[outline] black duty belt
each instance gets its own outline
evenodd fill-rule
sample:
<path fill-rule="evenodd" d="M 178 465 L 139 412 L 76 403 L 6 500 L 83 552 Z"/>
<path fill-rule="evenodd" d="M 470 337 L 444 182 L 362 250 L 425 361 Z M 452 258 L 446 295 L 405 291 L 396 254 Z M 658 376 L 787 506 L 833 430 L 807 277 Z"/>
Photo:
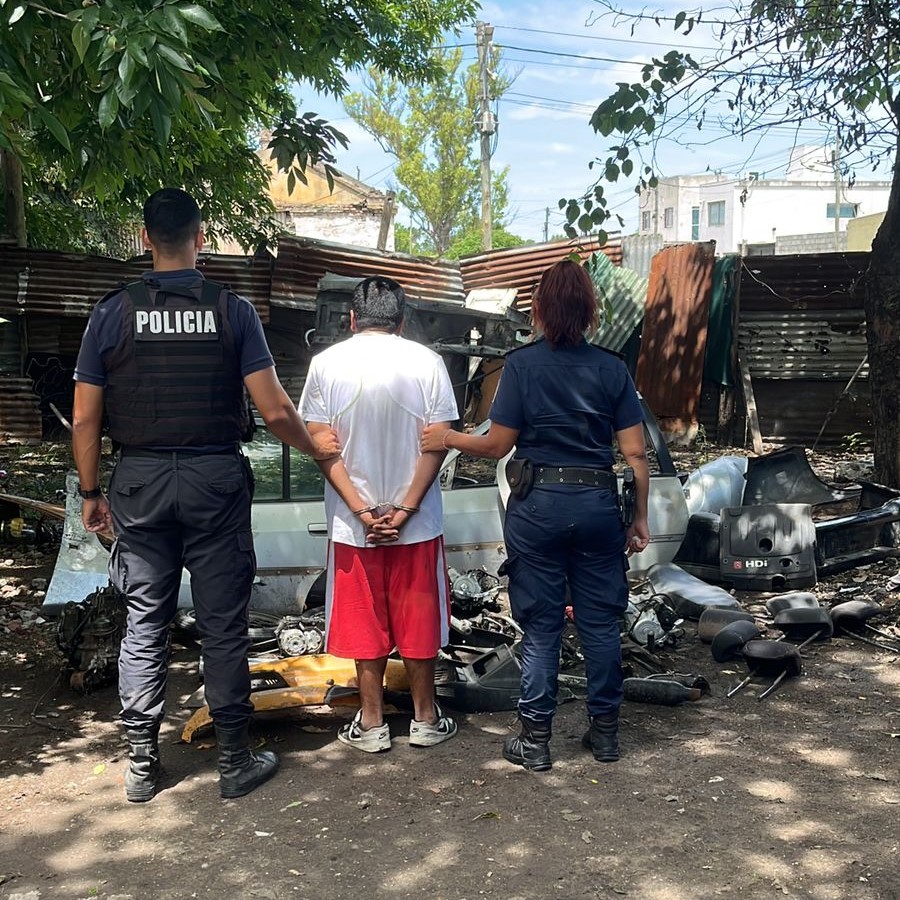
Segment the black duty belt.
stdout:
<path fill-rule="evenodd" d="M 142 448 L 122 447 L 119 454 L 123 457 L 156 458 L 158 459 L 176 457 L 191 457 L 221 455 L 233 456 L 239 454 L 239 450 L 236 444 L 235 446 L 227 449 L 211 450 L 205 450 L 187 447 L 176 450 L 170 449 L 166 450 L 162 449 Z"/>
<path fill-rule="evenodd" d="M 567 484 L 604 488 L 615 492 L 617 488 L 617 481 L 615 473 L 606 470 L 577 467 L 555 467 L 535 466 L 534 471 L 534 485 Z"/>

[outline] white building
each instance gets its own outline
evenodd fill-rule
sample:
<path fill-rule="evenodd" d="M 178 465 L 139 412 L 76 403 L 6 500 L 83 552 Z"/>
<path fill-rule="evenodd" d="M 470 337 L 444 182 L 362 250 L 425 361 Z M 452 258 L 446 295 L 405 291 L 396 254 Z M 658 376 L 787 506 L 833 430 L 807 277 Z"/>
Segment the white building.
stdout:
<path fill-rule="evenodd" d="M 822 235 L 814 249 L 841 249 L 847 240 L 842 235 L 850 219 L 883 211 L 887 208 L 891 181 L 877 180 L 848 182 L 835 175 L 831 148 L 800 146 L 794 148 L 784 178 L 768 178 L 765 172 L 749 171 L 736 176 L 717 172 L 661 179 L 656 189 L 643 191 L 640 196 L 639 234 L 660 234 L 666 243 L 715 240 L 718 253 L 740 252 L 749 244 L 772 244 L 789 236 Z M 829 246 L 828 235 L 834 235 L 838 225 L 834 248 Z"/>

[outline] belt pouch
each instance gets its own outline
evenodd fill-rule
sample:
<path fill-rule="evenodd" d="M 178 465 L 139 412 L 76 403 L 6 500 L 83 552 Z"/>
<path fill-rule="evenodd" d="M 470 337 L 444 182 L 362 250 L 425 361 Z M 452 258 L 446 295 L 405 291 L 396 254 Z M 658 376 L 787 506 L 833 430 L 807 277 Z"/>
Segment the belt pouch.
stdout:
<path fill-rule="evenodd" d="M 505 472 L 512 496 L 519 500 L 525 499 L 532 489 L 534 478 L 534 467 L 530 460 L 522 458 L 512 458 L 506 463 Z"/>

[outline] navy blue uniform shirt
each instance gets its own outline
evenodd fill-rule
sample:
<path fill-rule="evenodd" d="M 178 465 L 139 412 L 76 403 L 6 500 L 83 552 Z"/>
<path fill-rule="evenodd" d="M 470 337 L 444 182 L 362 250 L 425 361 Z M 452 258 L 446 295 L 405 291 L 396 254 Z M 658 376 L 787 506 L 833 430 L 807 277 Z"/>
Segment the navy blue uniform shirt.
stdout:
<path fill-rule="evenodd" d="M 75 369 L 75 381 L 106 387 L 106 373 L 102 359 L 103 355 L 118 345 L 122 335 L 121 293 L 98 305 L 92 311 L 82 342 Z M 240 355 L 240 370 L 243 377 L 274 365 L 257 312 L 248 300 L 232 293 L 228 297 L 228 317 L 234 337 L 235 347 Z M 161 272 L 146 272 L 142 277 L 144 281 L 190 289 L 198 289 L 203 276 L 197 269 L 187 269 Z"/>
<path fill-rule="evenodd" d="M 578 345 L 554 347 L 542 339 L 508 354 L 490 414 L 492 422 L 518 430 L 516 456 L 529 459 L 538 466 L 577 466 L 611 469 L 614 461 L 612 446 L 614 433 L 643 422 L 643 413 L 635 387 L 623 361 L 614 354 L 583 341 Z"/>

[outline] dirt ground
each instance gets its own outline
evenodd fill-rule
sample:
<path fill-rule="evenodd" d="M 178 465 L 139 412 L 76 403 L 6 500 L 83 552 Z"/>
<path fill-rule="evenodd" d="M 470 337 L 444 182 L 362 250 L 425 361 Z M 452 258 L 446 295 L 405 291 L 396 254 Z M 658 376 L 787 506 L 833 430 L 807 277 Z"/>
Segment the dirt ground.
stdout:
<path fill-rule="evenodd" d="M 118 708 L 114 687 L 83 697 L 69 689 L 53 639 L 53 624 L 34 620 L 54 554 L 0 547 L 0 897 L 4 900 L 141 900 L 157 898 L 403 898 L 532 900 L 629 897 L 641 900 L 703 900 L 707 898 L 900 898 L 900 658 L 841 638 L 805 649 L 803 673 L 760 704 L 758 684 L 727 700 L 724 692 L 744 676 L 742 663 L 716 664 L 689 622 L 678 646 L 659 655 L 670 669 L 706 675 L 713 694 L 673 708 L 626 703 L 622 713 L 622 760 L 610 765 L 597 764 L 580 745 L 585 713 L 578 701 L 561 706 L 555 725 L 553 771 L 534 775 L 503 762 L 499 750 L 514 713 L 461 715 L 459 736 L 429 751 L 408 747 L 408 715 L 389 716 L 395 746 L 390 753 L 369 757 L 335 741 L 342 718 L 325 709 L 255 720 L 253 738 L 281 755 L 282 770 L 275 779 L 240 801 L 218 799 L 212 740 L 200 736 L 189 746 L 177 740 L 190 712 L 179 705 L 198 685 L 196 649 L 175 647 L 163 743 L 166 788 L 148 805 L 126 804 L 123 791 L 124 746 L 114 719 Z M 865 595 L 891 608 L 894 627 L 900 616 L 900 593 L 887 583 L 899 568 L 896 558 L 822 581 L 815 590 L 824 603 Z M 763 594 L 741 595 L 750 610 L 761 611 Z"/>

